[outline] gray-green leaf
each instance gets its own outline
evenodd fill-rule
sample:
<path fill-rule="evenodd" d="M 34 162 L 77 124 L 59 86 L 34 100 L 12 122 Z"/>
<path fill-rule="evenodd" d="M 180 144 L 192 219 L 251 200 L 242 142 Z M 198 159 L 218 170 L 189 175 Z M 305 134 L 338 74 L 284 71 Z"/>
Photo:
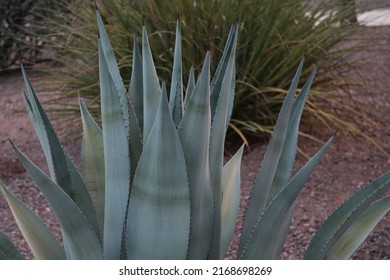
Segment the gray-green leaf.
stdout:
<path fill-rule="evenodd" d="M 284 243 L 283 239 L 279 238 L 285 229 L 285 225 L 281 224 L 286 214 L 290 212 L 297 197 L 312 172 L 334 139 L 334 135 L 323 146 L 305 165 L 282 189 L 266 207 L 262 213 L 256 221 L 254 226 L 251 231 L 248 238 L 240 240 L 240 246 L 238 251 L 240 259 L 268 259 L 275 258 L 274 253 L 274 249 L 279 246 L 280 241 Z"/>
<path fill-rule="evenodd" d="M 190 194 L 187 171 L 183 152 L 177 131 L 168 107 L 168 103 L 165 91 L 165 85 L 163 85 L 163 92 L 156 119 L 142 153 L 136 172 L 130 196 L 129 213 L 127 220 L 127 259 L 185 259 L 187 255 L 190 229 Z"/>
<path fill-rule="evenodd" d="M 222 172 L 222 195 L 221 218 L 221 237 L 220 254 L 220 258 L 223 259 L 225 255 L 231 240 L 233 236 L 238 216 L 240 203 L 240 183 L 241 160 L 244 148 L 244 144 L 229 161 L 224 165 Z"/>
<path fill-rule="evenodd" d="M 311 241 L 305 253 L 304 258 L 307 259 L 322 259 L 327 258 L 328 254 L 334 247 L 336 243 L 350 227 L 371 204 L 383 193 L 390 188 L 390 172 L 384 174 L 369 184 L 358 191 L 339 207 L 335 211 L 321 226 Z"/>
<path fill-rule="evenodd" d="M 326 259 L 334 259 L 339 260 L 348 259 L 367 237 L 374 228 L 386 214 L 390 209 L 390 195 L 375 202 L 366 209 L 357 219 L 345 232 L 338 240 L 327 254 Z"/>
<path fill-rule="evenodd" d="M 206 259 L 209 253 L 213 227 L 214 209 L 210 175 L 209 154 L 210 129 L 211 125 L 210 98 L 210 55 L 207 53 L 198 83 L 189 99 L 188 103 L 178 130 L 184 153 L 188 174 L 191 197 L 191 230 L 188 259 Z"/>
<path fill-rule="evenodd" d="M 23 258 L 18 250 L 15 246 L 10 240 L 4 233 L 0 231 L 0 260 L 22 260 Z"/>
<path fill-rule="evenodd" d="M 16 221 L 35 258 L 46 260 L 54 259 L 58 260 L 65 259 L 65 254 L 63 249 L 50 230 L 42 220 L 12 193 L 11 193 L 0 180 L 0 188 L 6 199 Z M 18 251 L 8 244 L 7 249 L 0 249 L 0 256 L 3 252 L 7 258 L 21 258 L 20 254 L 16 253 Z M 6 244 L 3 239 L 1 243 L 2 245 Z"/>
<path fill-rule="evenodd" d="M 39 188 L 43 193 L 58 219 L 61 226 L 61 230 L 64 240 L 66 240 L 66 249 L 67 259 L 103 259 L 103 253 L 99 239 L 92 227 L 84 215 L 71 198 L 53 181 L 46 175 L 35 165 L 14 145 L 14 149 L 19 159 L 36 183 Z"/>

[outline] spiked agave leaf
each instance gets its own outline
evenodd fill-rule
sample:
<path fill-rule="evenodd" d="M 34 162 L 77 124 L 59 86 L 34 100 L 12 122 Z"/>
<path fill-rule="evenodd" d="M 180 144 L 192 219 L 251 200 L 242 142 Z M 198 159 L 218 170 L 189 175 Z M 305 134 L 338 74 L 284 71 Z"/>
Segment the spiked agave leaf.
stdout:
<path fill-rule="evenodd" d="M 154 122 L 158 108 L 159 103 L 161 95 L 161 90 L 158 78 L 154 64 L 153 59 L 150 48 L 147 32 L 145 26 L 143 26 L 142 33 L 142 52 L 143 80 L 143 105 L 144 114 L 143 121 L 144 119 L 143 136 L 143 143 L 145 144 L 148 138 Z"/>
<path fill-rule="evenodd" d="M 289 120 L 288 131 L 284 142 L 282 151 L 271 187 L 268 199 L 268 203 L 274 198 L 289 181 L 297 149 L 298 133 L 299 124 L 305 101 L 308 97 L 309 91 L 313 81 L 316 70 L 316 67 L 312 72 L 300 93 L 295 99 L 294 101 Z M 287 235 L 292 216 L 293 209 L 291 206 L 291 210 L 287 211 L 283 216 L 278 233 L 273 235 L 273 240 L 268 240 L 269 244 L 273 244 L 269 257 L 273 259 L 278 258 L 282 252 Z M 302 186 L 305 182 L 301 182 Z"/>
<path fill-rule="evenodd" d="M 21 231 L 27 241 L 34 256 L 38 259 L 65 259 L 65 253 L 63 249 L 52 233 L 42 220 L 39 219 L 34 212 L 27 207 L 5 187 L 3 183 L 0 180 L 0 189 L 6 198 Z M 0 233 L 0 244 L 3 248 L 0 248 L 0 259 L 22 259 L 21 255 L 4 234 Z"/>
<path fill-rule="evenodd" d="M 295 75 L 282 107 L 269 143 L 257 175 L 255 181 L 248 203 L 245 215 L 243 229 L 242 228 L 241 240 L 245 242 L 249 237 L 258 219 L 264 210 L 269 199 L 269 195 L 283 149 L 283 144 L 287 134 L 289 119 L 293 105 L 294 96 L 297 88 L 304 61 L 302 60 Z M 290 146 L 289 149 L 294 149 L 294 146 Z M 287 174 L 288 178 L 291 174 Z"/>
<path fill-rule="evenodd" d="M 170 95 L 169 96 L 169 107 L 175 123 L 177 127 L 181 120 L 183 113 L 183 89 L 182 66 L 182 60 L 181 41 L 181 37 L 180 22 L 178 18 L 176 29 L 176 38 L 174 56 L 172 75 Z"/>
<path fill-rule="evenodd" d="M 240 180 L 241 160 L 244 148 L 243 144 L 240 149 L 236 153 L 225 165 L 222 171 L 222 193 L 221 216 L 221 232 L 220 255 L 221 260 L 226 255 L 228 247 L 233 236 L 238 216 L 240 203 Z"/>
<path fill-rule="evenodd" d="M 81 154 L 81 166 L 83 171 L 85 183 L 94 205 L 99 224 L 100 233 L 102 234 L 104 230 L 104 210 L 105 176 L 104 153 L 103 134 L 100 128 L 94 120 L 81 99 L 80 100 L 80 110 L 82 118 L 83 128 L 83 134 Z"/>
<path fill-rule="evenodd" d="M 296 153 L 299 123 L 305 101 L 312 83 L 316 69 L 315 68 L 302 89 L 300 94 L 294 99 L 294 94 L 296 90 L 300 74 L 302 70 L 304 60 L 302 59 L 290 88 L 278 119 L 272 136 L 254 185 L 245 214 L 244 222 L 239 250 L 239 254 L 240 258 L 251 258 L 274 259 L 279 258 L 286 238 L 289 225 L 291 221 L 292 210 L 292 206 L 300 189 L 303 187 L 313 169 L 331 142 L 331 140 L 320 150 L 318 154 L 309 161 L 305 167 L 301 169 L 293 179 L 289 181 Z M 262 245 L 262 250 L 254 250 L 253 247 L 258 247 L 260 242 Z M 277 223 L 270 221 L 277 217 L 279 219 Z M 263 224 L 273 224 L 272 229 Z M 294 189 L 297 192 L 289 192 Z M 283 203 L 287 203 L 284 208 Z"/>
<path fill-rule="evenodd" d="M 232 100 L 231 93 L 232 81 L 236 78 L 234 77 L 235 61 L 235 51 L 237 43 L 237 25 L 233 25 L 230 36 L 227 43 L 225 50 L 227 53 L 223 57 L 220 64 L 221 66 L 217 68 L 217 72 L 215 76 L 217 81 L 212 89 L 211 96 L 212 101 L 214 97 L 216 101 L 214 112 L 213 109 L 213 102 L 211 103 L 212 121 L 210 140 L 210 171 L 213 194 L 215 207 L 215 218 L 210 259 L 218 259 L 220 250 L 221 218 L 222 191 L 221 187 L 222 183 L 222 173 L 224 150 L 224 145 L 226 132 L 229 121 L 232 103 L 230 101 Z"/>
<path fill-rule="evenodd" d="M 18 250 L 15 246 L 4 233 L 0 231 L 0 260 L 22 260 L 23 258 Z"/>
<path fill-rule="evenodd" d="M 279 242 L 285 243 L 282 235 L 285 229 L 285 220 L 286 214 L 289 214 L 298 195 L 316 165 L 329 147 L 333 140 L 333 136 L 312 159 L 293 177 L 289 183 L 285 185 L 282 189 L 270 202 L 257 220 L 252 232 L 244 243 L 240 243 L 239 256 L 240 259 L 272 259 L 276 258 L 274 250 L 280 247 Z"/>
<path fill-rule="evenodd" d="M 127 258 L 132 259 L 186 259 L 190 232 L 190 191 L 184 155 L 176 128 L 169 111 L 165 88 L 163 85 L 163 93 L 157 113 L 156 119 L 144 148 L 135 176 L 130 199 L 127 223 Z"/>
<path fill-rule="evenodd" d="M 143 69 L 142 60 L 140 52 L 138 45 L 138 41 L 136 35 L 134 35 L 133 55 L 132 70 L 131 78 L 128 95 L 131 103 L 133 104 L 136 117 L 138 121 L 138 126 L 139 130 L 144 127 L 143 122 L 144 115 L 143 96 Z M 142 130 L 139 132 L 142 133 Z"/>
<path fill-rule="evenodd" d="M 103 254 L 100 241 L 98 236 L 87 219 L 84 214 L 71 198 L 68 194 L 67 194 L 52 180 L 47 176 L 36 166 L 15 146 L 14 147 L 15 151 L 19 159 L 36 183 L 37 185 L 45 196 L 57 217 L 60 223 L 64 242 L 66 256 L 70 259 L 103 259 Z"/>
<path fill-rule="evenodd" d="M 23 92 L 23 96 L 29 116 L 42 147 L 48 164 L 51 177 L 74 201 L 83 212 L 98 236 L 100 236 L 98 222 L 92 201 L 82 177 L 68 155 L 64 150 L 55 132 L 34 91 L 22 65 L 22 71 L 28 95 Z"/>
<path fill-rule="evenodd" d="M 186 161 L 191 195 L 191 229 L 188 256 L 191 259 L 203 259 L 207 258 L 210 248 L 210 243 L 213 231 L 214 209 L 210 172 L 209 159 L 209 149 L 211 122 L 210 99 L 210 58 L 209 53 L 207 53 L 199 80 L 189 100 L 178 130 Z"/>
<path fill-rule="evenodd" d="M 187 104 L 190 96 L 191 96 L 196 84 L 195 81 L 194 67 L 193 66 L 190 68 L 188 80 L 185 97 L 184 98 L 184 110 L 187 106 Z"/>
<path fill-rule="evenodd" d="M 323 259 L 330 258 L 337 259 L 349 257 L 364 239 L 368 232 L 367 228 L 371 230 L 379 220 L 377 218 L 385 214 L 389 209 L 388 200 L 390 196 L 388 196 L 379 201 L 375 202 L 379 197 L 383 193 L 390 188 L 390 171 L 375 180 L 354 194 L 335 211 L 322 225 L 313 238 L 305 254 L 305 259 Z"/>
<path fill-rule="evenodd" d="M 118 66 L 100 15 L 98 11 L 96 12 L 99 31 L 99 39 L 98 43 L 99 51 L 99 71 L 101 98 L 102 125 L 104 148 L 105 172 L 105 212 L 103 242 L 105 255 L 109 259 L 119 259 L 122 251 L 124 227 L 127 213 L 128 201 L 130 190 L 131 171 L 130 152 L 129 144 L 130 126 L 129 111 L 131 108 L 122 79 L 120 75 Z"/>
<path fill-rule="evenodd" d="M 105 194 L 104 241 L 104 251 L 108 259 L 119 259 L 122 246 L 123 231 L 123 227 L 126 217 L 129 193 L 130 179 L 130 162 L 128 134 L 123 115 L 121 105 L 115 85 L 110 73 L 108 71 L 107 63 L 103 54 L 99 51 L 100 67 L 101 102 L 103 140 L 104 144 L 105 176 Z M 120 149 L 111 147 L 122 147 Z"/>
<path fill-rule="evenodd" d="M 386 213 L 390 211 L 390 195 L 375 202 L 368 207 L 351 225 L 337 241 L 327 255 L 325 259 L 348 259 L 352 254 L 361 244 Z"/>

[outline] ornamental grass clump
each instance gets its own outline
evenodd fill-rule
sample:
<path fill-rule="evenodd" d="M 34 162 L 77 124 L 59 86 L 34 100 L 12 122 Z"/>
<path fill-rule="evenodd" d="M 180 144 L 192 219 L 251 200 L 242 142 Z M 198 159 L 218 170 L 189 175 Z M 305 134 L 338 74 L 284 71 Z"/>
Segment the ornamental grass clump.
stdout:
<path fill-rule="evenodd" d="M 229 33 L 229 24 L 238 18 L 240 34 L 238 41 L 236 70 L 237 74 L 235 100 L 227 136 L 238 134 L 249 141 L 248 136 L 265 132 L 271 133 L 295 70 L 303 54 L 307 65 L 313 65 L 322 61 L 301 122 L 334 128 L 338 127 L 358 135 L 362 135 L 386 154 L 381 144 L 365 133 L 373 121 L 370 113 L 357 108 L 360 100 L 349 94 L 351 88 L 363 88 L 363 79 L 351 79 L 360 69 L 360 65 L 368 65 L 356 53 L 378 43 L 375 39 L 360 38 L 358 33 L 362 30 L 358 23 L 348 20 L 355 11 L 355 7 L 351 1 L 317 1 L 285 0 L 169 0 L 130 1 L 126 0 L 105 0 L 96 2 L 102 14 L 122 76 L 127 77 L 131 76 L 132 44 L 132 33 L 144 22 L 150 32 L 150 40 L 153 46 L 152 52 L 160 81 L 165 81 L 169 89 L 173 62 L 175 16 L 179 14 L 183 35 L 183 73 L 188 73 L 192 64 L 196 72 L 200 72 L 206 52 L 210 51 L 212 72 L 223 52 L 225 35 Z M 62 104 L 61 112 L 78 113 L 78 107 L 69 101 L 81 96 L 89 105 L 89 110 L 96 117 L 100 112 L 97 53 L 95 38 L 96 31 L 95 16 L 90 0 L 54 0 L 62 9 L 53 9 L 50 5 L 36 12 L 51 14 L 38 23 L 37 27 L 48 31 L 44 43 L 57 67 L 37 66 L 51 75 L 52 86 L 49 90 L 62 93 L 46 101 L 47 105 L 52 104 L 52 110 Z M 304 67 L 300 87 L 310 74 L 310 67 Z"/>
<path fill-rule="evenodd" d="M 97 12 L 101 114 L 101 128 L 96 122 L 80 98 L 80 108 L 83 124 L 83 138 L 81 156 L 81 173 L 63 148 L 22 67 L 27 91 L 22 93 L 27 110 L 46 157 L 50 173 L 46 175 L 12 143 L 17 156 L 45 196 L 61 226 L 62 245 L 41 220 L 0 182 L 0 188 L 35 258 L 40 259 L 223 259 L 233 235 L 238 214 L 240 198 L 240 165 L 243 147 L 224 165 L 224 141 L 233 106 L 235 83 L 235 59 L 238 25 L 233 24 L 221 59 L 212 78 L 210 68 L 210 54 L 207 53 L 198 79 L 190 72 L 185 91 L 182 76 L 180 23 L 177 24 L 174 60 L 169 98 L 165 84 L 160 85 L 151 53 L 145 26 L 142 31 L 142 57 L 135 37 L 132 73 L 129 89 L 125 88 L 99 12 Z M 289 227 L 294 202 L 311 173 L 333 141 L 334 135 L 291 179 L 291 173 L 296 151 L 300 118 L 316 69 L 314 69 L 299 94 L 295 95 L 303 65 L 302 60 L 291 84 L 254 184 L 245 214 L 236 259 L 275 259 L 280 257 Z M 346 258 L 353 252 L 390 207 L 390 197 L 380 197 L 390 185 L 390 173 L 387 173 L 356 193 L 329 217 L 316 234 L 305 255 L 307 259 Z M 0 232 L 0 259 L 18 259 L 22 256 L 5 235 Z"/>

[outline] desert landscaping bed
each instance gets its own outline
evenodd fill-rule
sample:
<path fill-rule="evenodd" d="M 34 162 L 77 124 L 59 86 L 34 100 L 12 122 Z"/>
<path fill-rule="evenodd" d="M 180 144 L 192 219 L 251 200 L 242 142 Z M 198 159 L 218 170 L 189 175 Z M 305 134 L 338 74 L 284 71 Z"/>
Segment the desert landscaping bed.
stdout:
<path fill-rule="evenodd" d="M 390 169 L 390 158 L 362 137 L 350 134 L 341 128 L 332 147 L 323 159 L 312 175 L 310 180 L 297 200 L 288 238 L 282 257 L 284 259 L 301 259 L 311 237 L 327 216 L 356 190 Z M 12 140 L 39 166 L 46 170 L 43 154 L 24 108 L 22 96 L 23 83 L 20 71 L 0 73 L 0 176 L 7 186 L 40 215 L 59 236 L 59 226 L 51 210 L 15 156 L 8 139 Z M 390 77 L 390 27 L 362 27 L 362 36 L 375 34 L 380 35 L 379 43 L 387 47 L 376 52 L 371 51 L 355 55 L 369 55 L 375 68 L 366 68 L 361 74 L 366 80 L 367 87 L 361 92 L 355 92 L 357 100 L 363 101 L 362 110 L 369 108 L 376 123 L 364 132 L 382 144 L 386 152 L 390 154 Z M 390 215 L 388 213 L 352 258 L 357 259 L 390 259 Z M 241 173 L 242 179 L 242 201 L 240 219 L 255 176 L 265 148 L 265 141 L 260 140 L 251 144 L 251 148 L 244 154 Z M 52 117 L 56 129 L 62 139 L 65 148 L 77 163 L 81 139 L 76 136 L 81 130 L 80 118 L 73 116 L 53 116 Z M 0 197 L 0 229 L 6 233 L 23 253 L 26 258 L 32 257 L 3 197 Z M 305 125 L 301 129 L 323 141 L 335 132 L 323 127 Z M 302 137 L 299 141 L 299 147 L 305 153 L 312 156 L 319 147 L 318 143 Z M 31 72 L 36 87 L 40 88 L 40 81 L 48 82 L 48 76 Z M 238 239 L 236 234 L 229 251 L 228 258 L 234 256 Z M 304 155 L 298 153 L 296 167 L 301 166 L 306 160 Z M 38 94 L 44 100 L 48 94 Z M 238 222 L 237 229 L 241 228 Z"/>

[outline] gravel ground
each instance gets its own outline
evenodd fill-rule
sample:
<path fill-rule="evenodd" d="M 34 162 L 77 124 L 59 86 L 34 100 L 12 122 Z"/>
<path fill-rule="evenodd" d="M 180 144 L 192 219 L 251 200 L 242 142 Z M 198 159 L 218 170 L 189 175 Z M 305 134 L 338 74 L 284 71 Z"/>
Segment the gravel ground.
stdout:
<path fill-rule="evenodd" d="M 352 135 L 340 130 L 332 147 L 323 159 L 297 200 L 289 233 L 282 259 L 301 259 L 308 243 L 316 230 L 330 213 L 358 189 L 390 169 L 390 159 L 361 136 Z M 47 222 L 60 240 L 58 223 L 43 197 L 36 188 L 13 153 L 8 139 L 12 140 L 39 166 L 46 170 L 42 152 L 25 112 L 21 94 L 23 86 L 21 74 L 18 72 L 0 73 L 0 176 L 3 182 L 29 206 L 36 211 L 43 220 Z M 375 68 L 368 68 L 362 74 L 370 85 L 370 90 L 364 94 L 354 93 L 364 104 L 362 110 L 369 108 L 377 124 L 364 132 L 384 144 L 384 148 L 390 155 L 390 119 L 388 115 L 390 107 L 390 94 L 388 90 L 390 86 L 390 27 L 372 27 L 362 29 L 365 37 L 373 34 L 380 35 L 380 43 L 387 46 L 387 53 L 382 50 L 370 58 Z M 387 214 L 359 249 L 351 259 L 390 259 L 390 214 Z M 237 227 L 239 231 L 244 207 L 265 148 L 264 141 L 259 141 L 259 144 L 253 144 L 250 150 L 245 152 L 242 163 L 242 199 L 240 217 Z M 64 143 L 64 147 L 77 163 L 81 140 L 73 135 L 81 126 L 79 118 L 53 117 L 54 125 Z M 0 195 L 0 230 L 5 232 L 23 253 L 26 258 L 33 258 L 12 217 L 4 198 Z M 314 127 L 304 126 L 302 130 L 324 140 L 331 136 L 334 132 L 322 127 Z M 319 148 L 319 144 L 302 137 L 299 141 L 299 146 L 304 153 L 312 156 Z M 236 234 L 230 247 L 228 258 L 234 258 L 239 234 Z M 300 153 L 297 157 L 295 169 L 303 165 L 307 159 Z M 362 56 L 374 54 L 370 51 L 357 54 Z M 34 80 L 46 80 L 33 74 Z M 41 94 L 40 98 L 44 100 L 45 96 Z"/>

